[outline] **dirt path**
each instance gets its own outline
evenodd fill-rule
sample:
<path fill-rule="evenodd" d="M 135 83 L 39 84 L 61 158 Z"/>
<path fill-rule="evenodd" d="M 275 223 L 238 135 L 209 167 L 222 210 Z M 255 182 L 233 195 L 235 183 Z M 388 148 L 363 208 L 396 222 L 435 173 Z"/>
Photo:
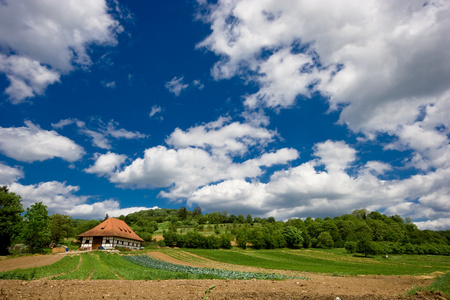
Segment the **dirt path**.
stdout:
<path fill-rule="evenodd" d="M 19 268 L 23 269 L 27 268 L 38 267 L 52 264 L 62 259 L 63 255 L 35 255 L 33 256 L 25 256 L 16 258 L 0 260 L 0 272 L 8 271 Z"/>

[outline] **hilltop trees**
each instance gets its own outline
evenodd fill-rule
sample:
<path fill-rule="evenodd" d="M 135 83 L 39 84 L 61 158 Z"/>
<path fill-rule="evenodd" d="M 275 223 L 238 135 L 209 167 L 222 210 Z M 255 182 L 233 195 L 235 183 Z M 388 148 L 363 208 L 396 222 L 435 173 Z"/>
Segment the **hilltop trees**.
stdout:
<path fill-rule="evenodd" d="M 20 223 L 22 219 L 21 214 L 23 211 L 23 207 L 21 203 L 21 197 L 15 193 L 11 193 L 5 185 L 0 188 L 0 255 L 5 255 L 9 253 L 8 248 L 11 244 L 12 239 L 19 234 L 20 230 Z"/>

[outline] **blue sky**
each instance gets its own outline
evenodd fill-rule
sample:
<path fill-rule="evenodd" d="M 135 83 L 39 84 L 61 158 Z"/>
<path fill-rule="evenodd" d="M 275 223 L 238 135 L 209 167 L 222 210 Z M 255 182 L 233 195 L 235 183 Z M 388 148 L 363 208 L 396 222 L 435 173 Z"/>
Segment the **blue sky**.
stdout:
<path fill-rule="evenodd" d="M 25 207 L 40 201 L 47 205 L 51 213 L 68 214 L 77 218 L 101 218 L 107 213 L 114 216 L 151 208 L 201 207 L 204 212 L 220 211 L 279 219 L 334 216 L 364 208 L 411 218 L 422 229 L 450 229 L 450 51 L 450 3 L 446 1 L 345 1 L 253 0 L 208 2 L 204 1 L 5 1 L 0 4 L 0 182 L 21 195 Z"/>

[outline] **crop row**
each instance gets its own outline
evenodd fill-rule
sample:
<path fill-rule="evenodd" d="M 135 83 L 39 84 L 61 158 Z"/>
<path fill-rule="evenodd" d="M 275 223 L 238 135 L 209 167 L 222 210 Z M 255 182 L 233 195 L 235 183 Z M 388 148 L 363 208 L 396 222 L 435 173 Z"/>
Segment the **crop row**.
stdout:
<path fill-rule="evenodd" d="M 236 279 L 246 280 L 255 278 L 256 279 L 281 280 L 285 279 L 302 278 L 277 274 L 269 273 L 262 273 L 242 272 L 208 268 L 200 268 L 181 265 L 174 264 L 154 259 L 146 255 L 133 255 L 131 256 L 125 256 L 124 258 L 140 266 L 148 268 L 168 271 L 175 272 L 204 276 L 207 278 Z"/>

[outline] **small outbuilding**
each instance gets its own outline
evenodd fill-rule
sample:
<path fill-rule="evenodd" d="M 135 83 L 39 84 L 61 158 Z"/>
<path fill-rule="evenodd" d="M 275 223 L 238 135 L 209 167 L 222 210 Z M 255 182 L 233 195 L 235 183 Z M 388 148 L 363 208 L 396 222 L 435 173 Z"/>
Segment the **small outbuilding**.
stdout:
<path fill-rule="evenodd" d="M 132 249 L 140 249 L 143 239 L 138 236 L 124 221 L 113 218 L 109 218 L 92 229 L 85 232 L 79 235 L 78 236 L 81 242 L 81 248 L 88 250 L 95 250 L 99 249 L 111 250 L 116 248 L 114 247 L 122 247 Z"/>

